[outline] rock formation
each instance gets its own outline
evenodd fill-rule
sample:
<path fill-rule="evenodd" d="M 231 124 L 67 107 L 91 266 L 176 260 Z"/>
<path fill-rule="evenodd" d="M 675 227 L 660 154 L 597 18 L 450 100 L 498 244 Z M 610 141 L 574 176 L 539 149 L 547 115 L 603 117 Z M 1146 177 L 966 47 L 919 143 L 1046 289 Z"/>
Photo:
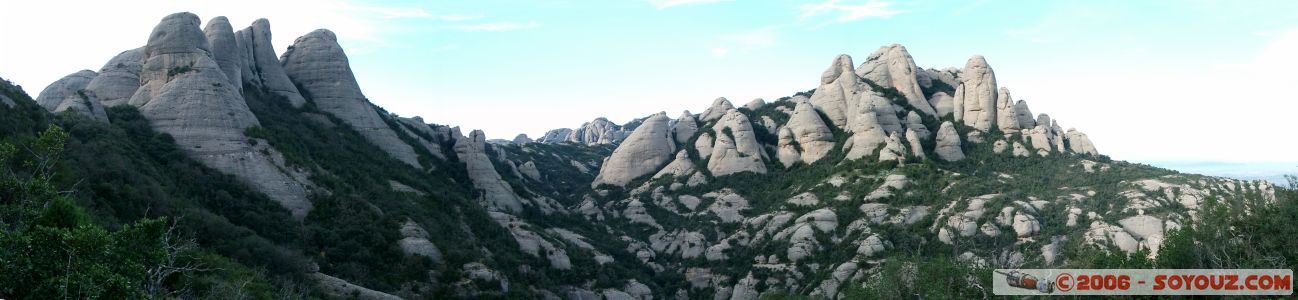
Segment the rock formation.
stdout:
<path fill-rule="evenodd" d="M 992 128 L 996 121 L 997 86 L 994 72 L 981 55 L 977 55 L 969 59 L 961 74 L 962 83 L 957 88 L 956 95 L 954 95 L 954 107 L 956 111 L 956 119 L 977 130 L 986 131 Z"/>
<path fill-rule="evenodd" d="M 833 149 L 835 145 L 833 134 L 812 106 L 806 102 L 796 104 L 794 112 L 790 117 L 785 127 L 790 130 L 799 145 L 801 161 L 810 164 L 820 159 Z"/>
<path fill-rule="evenodd" d="M 456 140 L 454 149 L 460 161 L 464 163 L 469 177 L 475 189 L 481 191 L 480 203 L 490 211 L 517 212 L 522 212 L 522 197 L 516 194 L 509 183 L 505 182 L 494 166 L 486 152 L 485 134 L 479 130 L 473 130 L 467 138 L 456 132 Z"/>
<path fill-rule="evenodd" d="M 221 172 L 233 175 L 278 202 L 300 220 L 313 207 L 307 198 L 309 184 L 305 176 L 284 166 L 282 157 L 265 143 L 252 146 L 244 134 L 245 129 L 260 124 L 211 56 L 207 39 L 199 28 L 199 17 L 189 13 L 177 13 L 165 17 L 153 31 L 144 52 L 145 60 L 141 75 L 141 85 L 128 102 L 138 107 L 155 131 L 170 134 L 179 148 L 196 160 Z"/>
<path fill-rule="evenodd" d="M 760 108 L 766 104 L 766 102 L 761 98 L 757 98 L 745 104 L 744 107 L 745 108 L 749 110 L 756 110 Z"/>
<path fill-rule="evenodd" d="M 892 87 L 903 94 L 910 105 L 922 112 L 931 116 L 938 116 L 925 97 L 917 80 L 918 69 L 909 53 L 903 46 L 896 44 L 890 44 L 882 47 L 868 57 L 855 72 L 859 76 L 872 81 L 876 84 L 886 87 Z"/>
<path fill-rule="evenodd" d="M 957 161 L 965 158 L 961 148 L 961 142 L 960 137 L 952 123 L 948 121 L 942 123 L 937 134 L 936 146 L 934 150 L 938 157 L 944 160 L 951 161 Z"/>
<path fill-rule="evenodd" d="M 723 116 L 730 110 L 735 108 L 726 98 L 722 97 L 714 100 L 710 107 L 703 112 L 699 117 L 699 120 L 703 123 L 708 123 L 719 119 Z"/>
<path fill-rule="evenodd" d="M 732 109 L 721 118 L 713 128 L 717 135 L 708 164 L 708 170 L 715 176 L 720 176 L 747 171 L 763 174 L 766 172 L 764 161 L 765 152 L 762 147 L 757 141 L 751 123 L 743 113 Z"/>
<path fill-rule="evenodd" d="M 826 115 L 831 123 L 840 128 L 848 125 L 849 103 L 854 104 L 860 96 L 863 84 L 853 70 L 852 59 L 847 55 L 838 55 L 829 68 L 822 73 L 820 84 L 809 100 L 815 107 Z"/>
<path fill-rule="evenodd" d="M 659 113 L 650 117 L 625 140 L 614 151 L 605 161 L 599 173 L 592 184 L 592 188 L 603 184 L 622 186 L 638 177 L 654 173 L 672 158 L 675 149 L 673 141 L 670 135 L 669 120 L 664 113 Z"/>
<path fill-rule="evenodd" d="M 1019 129 L 1030 129 L 1036 126 L 1036 122 L 1027 104 L 1024 100 L 1018 100 L 1014 105 L 1014 110 L 1018 124 Z"/>
<path fill-rule="evenodd" d="M 82 70 L 77 72 L 70 74 L 48 85 L 36 98 L 36 102 L 48 111 L 53 111 L 69 97 L 78 97 L 77 93 L 85 89 L 88 85 L 97 75 L 94 71 L 86 70 Z"/>
<path fill-rule="evenodd" d="M 1014 105 L 1014 102 L 1008 88 L 1000 86 L 996 104 L 996 125 L 1002 132 L 1007 133 L 1017 132 L 1020 128 L 1020 124 L 1017 118 L 1018 115 Z"/>
<path fill-rule="evenodd" d="M 945 92 L 937 92 L 932 95 L 929 99 L 929 101 L 934 108 L 936 113 L 938 117 L 943 117 L 953 113 L 953 98 Z"/>
<path fill-rule="evenodd" d="M 122 52 L 107 62 L 100 70 L 98 75 L 84 88 L 96 94 L 103 106 L 110 107 L 126 104 L 140 86 L 140 75 L 142 71 L 144 59 L 144 46 Z"/>
<path fill-rule="evenodd" d="M 674 136 L 674 139 L 677 143 L 684 144 L 698 131 L 699 124 L 692 114 L 685 110 L 680 117 L 676 121 L 672 128 Z"/>
<path fill-rule="evenodd" d="M 250 26 L 235 33 L 235 37 L 239 50 L 241 77 L 245 82 L 259 88 L 263 88 L 282 97 L 295 107 L 301 107 L 306 101 L 285 72 L 280 60 L 276 55 L 275 49 L 271 43 L 271 34 L 269 21 L 265 19 L 258 19 Z"/>
<path fill-rule="evenodd" d="M 48 86 L 38 95 L 36 102 L 49 111 L 56 113 L 71 111 L 104 122 L 109 122 L 105 110 L 96 94 L 86 88 L 99 74 L 89 70 L 83 70 L 64 77 Z"/>
<path fill-rule="evenodd" d="M 416 168 L 421 168 L 418 157 L 411 146 L 403 141 L 365 97 L 357 84 L 346 55 L 339 45 L 333 32 L 322 29 L 300 36 L 283 56 L 283 69 L 292 81 L 311 97 L 316 106 L 321 110 L 332 114 L 348 124 L 368 140 L 396 159 Z"/>
<path fill-rule="evenodd" d="M 1080 132 L 1075 129 L 1070 128 L 1064 136 L 1065 136 L 1069 151 L 1080 154 L 1098 155 L 1098 152 L 1085 133 Z"/>
<path fill-rule="evenodd" d="M 216 63 L 225 74 L 238 94 L 242 95 L 243 83 L 241 72 L 243 59 L 242 54 L 236 41 L 233 29 L 226 17 L 219 16 L 210 20 L 204 30 L 204 33 L 211 47 L 211 54 Z"/>
<path fill-rule="evenodd" d="M 906 130 L 905 137 L 910 148 L 911 153 L 916 157 L 922 159 L 926 157 L 919 136 L 915 131 L 911 129 Z"/>

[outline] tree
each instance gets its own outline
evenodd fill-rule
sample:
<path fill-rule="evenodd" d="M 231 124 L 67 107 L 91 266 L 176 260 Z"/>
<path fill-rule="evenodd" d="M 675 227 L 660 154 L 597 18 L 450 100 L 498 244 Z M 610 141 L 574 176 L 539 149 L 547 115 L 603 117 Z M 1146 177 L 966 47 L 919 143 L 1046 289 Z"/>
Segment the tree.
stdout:
<path fill-rule="evenodd" d="M 150 270 L 162 269 L 170 254 L 167 236 L 169 227 L 163 219 L 145 219 L 112 232 L 92 224 L 83 209 L 64 193 L 59 192 L 52 184 L 54 166 L 58 162 L 68 135 L 61 127 L 51 126 L 35 139 L 20 146 L 6 143 L 0 145 L 0 230 L 0 275 L 0 298 L 31 299 L 63 298 L 104 299 L 134 299 L 164 296 L 160 290 L 154 290 L 157 294 L 146 293 Z"/>

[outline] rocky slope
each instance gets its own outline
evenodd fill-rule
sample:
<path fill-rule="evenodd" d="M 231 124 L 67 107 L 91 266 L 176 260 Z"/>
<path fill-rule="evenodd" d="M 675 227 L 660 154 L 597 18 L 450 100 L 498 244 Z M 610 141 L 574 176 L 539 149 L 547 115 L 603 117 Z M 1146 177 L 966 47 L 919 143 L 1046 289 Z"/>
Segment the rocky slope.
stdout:
<path fill-rule="evenodd" d="M 1078 251 L 1093 250 L 1156 256 L 1169 231 L 1196 223 L 1201 207 L 1215 201 L 1234 203 L 1276 201 L 1275 187 L 1265 183 L 1190 175 L 1107 159 L 1081 130 L 1065 129 L 1045 113 L 1034 117 L 1026 102 L 1014 100 L 982 56 L 973 56 L 963 68 L 920 69 L 903 45 L 882 46 L 856 67 L 850 55 L 836 56 L 817 81 L 808 73 L 808 85 L 817 88 L 771 101 L 757 99 L 737 107 L 725 98 L 717 98 L 700 114 L 685 112 L 673 119 L 664 111 L 620 126 L 600 117 L 575 129 L 554 129 L 534 141 L 522 135 L 512 140 L 488 141 L 485 134 L 398 116 L 373 105 L 365 97 L 333 32 L 323 29 L 304 34 L 281 56 L 275 56 L 266 19 L 235 33 L 226 18 L 213 18 L 201 31 L 198 16 L 180 12 L 163 18 L 144 47 L 117 54 L 99 72 L 80 71 L 50 85 L 31 103 L 51 112 L 73 111 L 107 127 L 136 107 L 150 130 L 167 135 L 186 158 L 230 177 L 279 205 L 268 209 L 293 218 L 287 225 L 240 224 L 281 259 L 303 263 L 268 269 L 289 281 L 307 280 L 313 295 L 376 299 L 409 298 L 755 299 L 764 295 L 799 294 L 833 299 L 885 275 L 889 261 L 948 258 L 976 267 L 1085 267 Z M 203 246 L 243 266 L 275 266 L 221 241 L 206 241 Z M 5 114 L 27 101 L 5 85 Z M 214 213 L 212 219 L 247 220 L 235 210 Z"/>

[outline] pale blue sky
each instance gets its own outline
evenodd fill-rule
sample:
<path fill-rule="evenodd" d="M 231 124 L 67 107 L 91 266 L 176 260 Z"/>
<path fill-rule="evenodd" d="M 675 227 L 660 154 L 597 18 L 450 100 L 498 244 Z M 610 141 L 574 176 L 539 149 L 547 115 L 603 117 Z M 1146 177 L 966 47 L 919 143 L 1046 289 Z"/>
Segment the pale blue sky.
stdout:
<path fill-rule="evenodd" d="M 260 16 L 271 20 L 276 48 L 282 52 L 295 37 L 320 27 L 337 31 L 365 94 L 375 103 L 403 116 L 423 116 L 426 121 L 485 130 L 490 138 L 510 138 L 521 131 L 535 137 L 554 127 L 574 127 L 601 115 L 619 123 L 663 110 L 675 118 L 684 108 L 698 113 L 716 97 L 727 97 L 738 105 L 758 97 L 770 100 L 816 87 L 820 74 L 837 54 L 847 53 L 859 61 L 883 44 L 903 43 L 921 67 L 961 67 L 970 55 L 984 54 L 997 73 L 999 85 L 1009 87 L 1016 99 L 1026 99 L 1035 113 L 1048 112 L 1064 126 L 1086 131 L 1102 153 L 1118 158 L 1141 161 L 1192 160 L 1270 162 L 1297 162 L 1293 115 L 1298 108 L 1298 1 L 915 1 L 751 0 L 501 1 L 366 1 L 332 0 L 296 2 L 238 0 L 214 2 L 154 1 L 30 1 L 6 4 L 23 13 L 0 20 L 0 76 L 16 81 L 34 94 L 51 81 L 79 69 L 95 69 L 119 51 L 143 45 L 153 24 L 170 12 L 192 11 L 204 19 L 227 15 L 238 30 Z"/>

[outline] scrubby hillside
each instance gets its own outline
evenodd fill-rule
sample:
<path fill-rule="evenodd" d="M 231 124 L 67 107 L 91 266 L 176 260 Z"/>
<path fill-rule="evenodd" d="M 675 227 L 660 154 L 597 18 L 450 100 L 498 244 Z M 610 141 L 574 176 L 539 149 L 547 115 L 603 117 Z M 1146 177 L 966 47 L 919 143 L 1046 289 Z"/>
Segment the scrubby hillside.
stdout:
<path fill-rule="evenodd" d="M 1080 131 L 1064 128 L 1046 114 L 1035 115 L 1001 86 L 986 59 L 975 55 L 964 68 L 926 69 L 917 67 L 903 46 L 885 45 L 856 67 L 849 55 L 837 56 L 818 80 L 808 73 L 810 90 L 772 101 L 756 100 L 739 107 L 720 97 L 703 113 L 655 113 L 620 126 L 600 117 L 576 129 L 556 129 L 537 140 L 487 141 L 486 134 L 391 113 L 370 103 L 356 82 L 344 50 L 329 30 L 317 30 L 300 37 L 283 56 L 275 56 L 266 19 L 237 31 L 219 16 L 202 27 L 196 15 L 180 13 L 164 17 L 143 47 L 124 51 L 98 71 L 78 71 L 44 89 L 36 99 L 6 82 L 0 88 L 0 141 L 26 151 L 5 160 L 6 182 L 31 182 L 32 161 L 49 161 L 50 185 L 9 184 L 3 191 L 67 191 L 1 196 L 5 209 L 67 221 L 22 225 L 5 218 L 5 262 L 27 260 L 30 241 L 66 241 L 27 233 L 80 228 L 141 238 L 101 243 L 150 250 L 159 255 L 130 259 L 132 268 L 109 268 L 104 258 L 83 271 L 59 275 L 43 271 L 77 253 L 54 252 L 26 269 L 0 264 L 22 281 L 9 281 L 0 298 L 49 298 L 64 295 L 52 288 L 70 276 L 69 289 L 109 298 L 391 298 L 744 299 L 805 296 L 829 298 L 980 298 L 989 294 L 990 267 L 1290 267 L 1295 258 L 1292 229 L 1277 225 L 1297 217 L 1293 192 L 1264 183 L 1192 175 L 1109 159 Z M 50 144 L 66 145 L 56 159 L 26 149 L 51 149 Z M 111 257 L 128 251 L 107 246 L 97 253 Z"/>

